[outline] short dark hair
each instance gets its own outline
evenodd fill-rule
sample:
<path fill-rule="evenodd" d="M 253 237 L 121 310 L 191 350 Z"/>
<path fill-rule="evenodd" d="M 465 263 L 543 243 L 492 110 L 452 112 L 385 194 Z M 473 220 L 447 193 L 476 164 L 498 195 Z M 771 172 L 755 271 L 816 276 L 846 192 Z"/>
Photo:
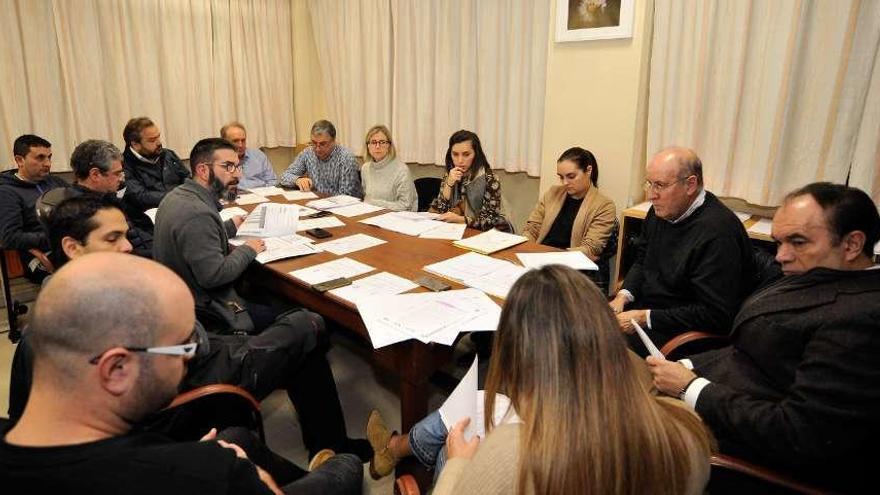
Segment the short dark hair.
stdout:
<path fill-rule="evenodd" d="M 453 168 L 454 164 L 452 160 L 452 149 L 453 145 L 466 141 L 470 141 L 475 154 L 473 163 L 469 171 L 470 176 L 474 178 L 481 169 L 488 173 L 491 169 L 485 154 L 482 148 L 480 140 L 476 133 L 466 130 L 459 130 L 451 135 L 445 159 L 446 168 L 447 172 Z"/>
<path fill-rule="evenodd" d="M 591 170 L 590 180 L 594 186 L 598 186 L 598 166 L 597 161 L 592 152 L 580 147 L 572 147 L 563 152 L 557 161 L 557 163 L 564 161 L 571 161 L 575 163 L 581 171 L 586 171 L 587 167 L 592 167 Z"/>
<path fill-rule="evenodd" d="M 97 211 L 114 208 L 122 211 L 122 206 L 113 194 L 86 193 L 81 195 L 71 197 L 64 200 L 54 207 L 46 219 L 46 228 L 50 243 L 53 263 L 57 269 L 68 261 L 62 247 L 62 238 L 69 237 L 84 245 L 89 234 L 98 227 L 94 219 Z"/>
<path fill-rule="evenodd" d="M 203 139 L 197 142 L 191 151 L 189 160 L 192 174 L 194 177 L 196 174 L 196 168 L 198 164 L 209 163 L 213 161 L 214 152 L 221 149 L 228 149 L 236 152 L 235 146 L 230 142 L 225 139 L 213 137 Z"/>
<path fill-rule="evenodd" d="M 336 131 L 335 127 L 331 121 L 325 120 L 317 120 L 313 125 L 309 134 L 313 136 L 315 135 L 326 134 L 335 140 L 336 136 Z"/>
<path fill-rule="evenodd" d="M 854 231 L 860 231 L 864 233 L 866 238 L 862 251 L 870 259 L 873 255 L 873 248 L 880 238 L 880 213 L 871 198 L 862 190 L 844 185 L 827 182 L 819 182 L 809 184 L 788 194 L 785 198 L 784 203 L 804 195 L 809 195 L 822 207 L 828 224 L 838 243 L 845 236 Z"/>
<path fill-rule="evenodd" d="M 91 168 L 96 168 L 105 174 L 111 170 L 112 161 L 122 161 L 122 155 L 119 149 L 113 144 L 107 141 L 99 140 L 88 140 L 79 144 L 74 150 L 71 156 L 71 168 L 74 174 L 77 179 L 84 179 L 88 178 Z"/>
<path fill-rule="evenodd" d="M 137 117 L 129 120 L 125 126 L 123 131 L 123 135 L 125 146 L 131 146 L 132 143 L 139 143 L 141 140 L 141 135 L 144 129 L 156 125 L 149 117 Z"/>
<path fill-rule="evenodd" d="M 41 137 L 31 134 L 24 134 L 15 139 L 13 146 L 13 156 L 25 156 L 29 153 L 31 148 L 36 147 L 41 147 L 50 148 L 51 144 L 49 141 Z"/>

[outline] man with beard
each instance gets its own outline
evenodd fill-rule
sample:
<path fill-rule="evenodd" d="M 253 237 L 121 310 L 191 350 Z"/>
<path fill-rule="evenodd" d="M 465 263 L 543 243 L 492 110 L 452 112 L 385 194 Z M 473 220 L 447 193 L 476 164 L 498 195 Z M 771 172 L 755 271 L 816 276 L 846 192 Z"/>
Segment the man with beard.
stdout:
<path fill-rule="evenodd" d="M 143 212 L 149 209 L 157 207 L 167 192 L 182 183 L 190 174 L 174 151 L 163 148 L 160 131 L 157 125 L 147 117 L 139 117 L 129 120 L 122 132 L 126 146 L 123 154 L 126 185 L 124 200 L 130 208 Z"/>
<path fill-rule="evenodd" d="M 12 493 L 73 493 L 106 494 L 123 492 L 135 494 L 174 493 L 224 494 L 231 493 L 360 493 L 363 468 L 354 456 L 334 456 L 308 475 L 270 451 L 244 430 L 235 429 L 217 434 L 212 430 L 199 442 L 175 442 L 159 434 L 148 433 L 133 427 L 152 413 L 166 406 L 174 398 L 189 362 L 203 344 L 196 338 L 192 296 L 178 276 L 155 262 L 118 253 L 93 253 L 71 262 L 57 272 L 41 292 L 28 335 L 34 359 L 34 381 L 24 414 L 13 426 L 0 430 L 0 478 Z"/>
<path fill-rule="evenodd" d="M 312 456 L 325 447 L 340 452 L 354 452 L 363 460 L 368 460 L 373 454 L 368 442 L 362 439 L 354 440 L 348 438 L 334 379 L 325 355 L 327 347 L 323 321 L 317 314 L 304 322 L 302 311 L 288 311 L 280 314 L 271 307 L 247 300 L 239 295 L 234 286 L 249 264 L 265 247 L 264 241 L 255 238 L 230 251 L 228 238 L 234 236 L 244 217 L 239 216 L 224 222 L 220 217 L 218 200 L 236 186 L 241 175 L 239 157 L 233 144 L 221 138 L 207 138 L 196 143 L 189 157 L 193 177 L 166 195 L 157 212 L 154 245 L 154 258 L 169 267 L 185 281 L 194 295 L 196 308 L 199 318 L 208 330 L 217 333 L 257 333 L 263 348 L 284 348 L 300 356 L 296 373 L 285 388 L 297 411 L 302 427 L 304 443 Z"/>

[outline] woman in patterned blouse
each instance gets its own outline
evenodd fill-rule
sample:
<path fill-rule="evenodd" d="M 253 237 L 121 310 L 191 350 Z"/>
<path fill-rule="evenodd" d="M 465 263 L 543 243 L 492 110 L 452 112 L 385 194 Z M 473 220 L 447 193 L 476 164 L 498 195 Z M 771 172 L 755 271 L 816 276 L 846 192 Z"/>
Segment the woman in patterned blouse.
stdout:
<path fill-rule="evenodd" d="M 482 230 L 497 228 L 508 231 L 509 224 L 501 212 L 501 201 L 500 182 L 491 169 L 481 146 L 479 138 L 475 133 L 465 130 L 459 130 L 450 137 L 446 158 L 446 171 L 439 194 L 431 204 L 429 211 L 441 214 L 439 220 L 455 223 L 465 223 L 470 227 Z"/>

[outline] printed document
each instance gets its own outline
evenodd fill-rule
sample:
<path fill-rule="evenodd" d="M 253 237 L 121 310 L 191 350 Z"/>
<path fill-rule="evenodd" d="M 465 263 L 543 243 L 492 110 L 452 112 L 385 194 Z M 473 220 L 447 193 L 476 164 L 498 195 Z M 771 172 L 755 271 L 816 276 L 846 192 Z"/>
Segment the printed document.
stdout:
<path fill-rule="evenodd" d="M 517 257 L 522 265 L 528 268 L 533 268 L 537 269 L 550 264 L 556 264 L 563 265 L 578 270 L 598 270 L 598 266 L 581 251 L 559 251 L 557 252 L 533 253 L 517 253 Z"/>
<path fill-rule="evenodd" d="M 224 221 L 232 219 L 235 216 L 241 215 L 245 216 L 249 215 L 247 211 L 239 207 L 230 207 L 224 209 L 219 212 L 220 218 Z"/>
<path fill-rule="evenodd" d="M 258 187 L 246 189 L 251 193 L 261 196 L 266 197 L 266 196 L 283 195 L 285 191 L 281 188 L 274 186 L 267 186 L 263 187 Z"/>
<path fill-rule="evenodd" d="M 312 285 L 340 278 L 351 278 L 375 270 L 375 268 L 346 257 L 315 265 L 305 268 L 289 272 L 290 275 L 310 285 Z"/>
<path fill-rule="evenodd" d="M 494 229 L 490 230 L 463 240 L 455 241 L 452 245 L 484 254 L 490 254 L 519 244 L 528 241 L 526 237 L 514 234 L 505 233 Z"/>
<path fill-rule="evenodd" d="M 239 205 L 248 205 L 252 204 L 268 202 L 269 200 L 262 196 L 256 194 L 250 193 L 241 194 L 236 198 L 235 203 Z"/>
<path fill-rule="evenodd" d="M 333 213 L 339 215 L 346 217 L 353 217 L 367 214 L 383 210 L 384 208 L 366 203 L 355 203 L 349 205 L 333 208 Z"/>
<path fill-rule="evenodd" d="M 469 278 L 462 281 L 464 285 L 478 289 L 488 294 L 504 299 L 506 298 L 513 284 L 524 274 L 528 271 L 528 269 L 511 263 L 505 262 L 499 268 L 484 276 Z"/>
<path fill-rule="evenodd" d="M 462 239 L 467 226 L 466 224 L 450 223 L 442 222 L 442 225 L 436 227 L 430 230 L 421 233 L 418 237 L 433 239 L 456 240 Z"/>
<path fill-rule="evenodd" d="M 469 441 L 475 435 L 485 438 L 485 420 L 484 416 L 485 392 L 478 389 L 478 359 L 476 356 L 471 366 L 456 388 L 439 409 L 440 417 L 449 432 L 456 423 L 465 418 L 472 419 L 464 432 L 465 440 Z M 497 426 L 508 423 L 518 423 L 522 421 L 512 408 L 509 398 L 502 394 L 496 394 L 494 405 L 493 424 Z"/>
<path fill-rule="evenodd" d="M 386 295 L 393 295 L 408 291 L 417 288 L 418 285 L 409 280 L 387 272 L 382 272 L 359 279 L 354 280 L 351 285 L 328 291 L 335 296 L 353 303 L 357 305 L 360 300 L 372 297 Z"/>
<path fill-rule="evenodd" d="M 361 220 L 360 222 L 407 235 L 414 236 L 418 236 L 422 233 L 439 227 L 443 227 L 446 223 L 418 216 L 413 215 L 414 212 L 390 212 Z"/>
<path fill-rule="evenodd" d="M 282 193 L 286 200 L 291 201 L 297 201 L 307 199 L 319 198 L 315 193 L 310 191 L 305 191 L 295 190 L 293 191 L 286 191 Z"/>
<path fill-rule="evenodd" d="M 364 234 L 356 234 L 321 243 L 319 246 L 324 250 L 339 255 L 343 255 L 360 250 L 386 243 L 387 241 Z"/>
<path fill-rule="evenodd" d="M 293 234 L 297 231 L 298 215 L 299 206 L 294 204 L 265 203 L 257 206 L 247 217 L 237 231 L 237 236 L 250 237 L 278 237 Z"/>
<path fill-rule="evenodd" d="M 362 202 L 358 198 L 346 195 L 339 195 L 311 201 L 306 204 L 308 206 L 320 210 L 326 210 L 359 203 Z"/>
<path fill-rule="evenodd" d="M 317 253 L 323 251 L 320 247 L 313 244 L 310 239 L 294 234 L 288 236 L 268 238 L 264 239 L 266 250 L 257 254 L 256 259 L 259 263 L 264 264 L 282 259 L 295 257 Z M 230 244 L 237 245 L 245 244 L 246 239 L 236 237 L 229 240 Z"/>

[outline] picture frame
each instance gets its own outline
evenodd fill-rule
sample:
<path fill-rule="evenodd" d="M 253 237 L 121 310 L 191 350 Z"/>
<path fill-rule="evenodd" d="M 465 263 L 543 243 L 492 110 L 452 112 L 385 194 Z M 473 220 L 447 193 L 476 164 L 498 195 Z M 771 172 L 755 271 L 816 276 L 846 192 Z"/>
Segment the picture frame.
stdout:
<path fill-rule="evenodd" d="M 632 37 L 634 13 L 634 0 L 557 0 L 556 32 L 555 41 L 560 42 L 628 38 Z"/>

